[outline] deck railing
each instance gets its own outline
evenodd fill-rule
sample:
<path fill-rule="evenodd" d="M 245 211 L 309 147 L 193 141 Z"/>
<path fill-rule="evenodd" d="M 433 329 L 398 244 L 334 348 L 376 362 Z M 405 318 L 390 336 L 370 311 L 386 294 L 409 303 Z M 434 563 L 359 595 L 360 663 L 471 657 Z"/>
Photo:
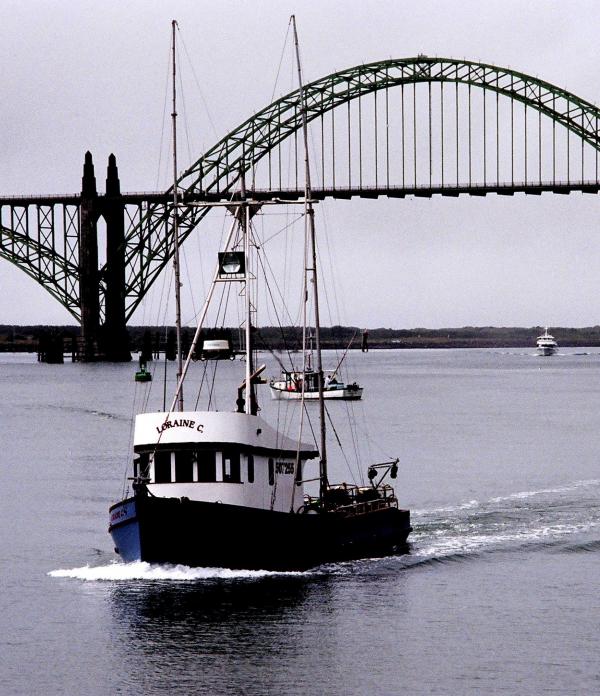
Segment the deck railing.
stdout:
<path fill-rule="evenodd" d="M 349 516 L 356 515 L 392 507 L 398 507 L 398 502 L 393 487 L 387 484 L 376 487 L 370 486 L 363 487 L 346 484 L 341 484 L 328 487 L 323 506 L 320 498 L 308 495 L 304 496 L 304 509 L 323 509 L 327 511 Z"/>

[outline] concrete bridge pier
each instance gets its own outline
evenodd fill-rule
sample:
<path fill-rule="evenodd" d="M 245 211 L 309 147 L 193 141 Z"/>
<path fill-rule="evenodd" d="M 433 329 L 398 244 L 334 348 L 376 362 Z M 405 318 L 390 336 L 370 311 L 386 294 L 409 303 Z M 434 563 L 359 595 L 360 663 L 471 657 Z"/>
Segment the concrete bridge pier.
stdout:
<path fill-rule="evenodd" d="M 125 314 L 125 272 L 124 223 L 125 207 L 121 193 L 115 155 L 111 154 L 109 158 L 106 183 L 106 195 L 101 202 L 98 197 L 92 156 L 89 151 L 85 154 L 80 209 L 79 271 L 79 284 L 81 319 L 81 335 L 79 349 L 79 359 L 86 362 L 107 361 L 131 361 Z M 99 271 L 97 221 L 101 217 L 105 218 L 107 238 L 106 256 L 107 260 L 105 273 L 102 278 Z M 100 280 L 105 281 L 105 325 L 100 324 Z"/>
<path fill-rule="evenodd" d="M 125 235 L 124 227 L 125 207 L 120 190 L 120 184 L 115 155 L 111 154 L 108 161 L 106 184 L 106 194 L 102 213 L 106 223 L 107 240 L 106 255 L 107 260 L 106 269 L 105 322 L 102 334 L 103 351 L 106 360 L 116 362 L 130 361 L 129 339 L 126 326 L 125 309 Z"/>
<path fill-rule="evenodd" d="M 79 349 L 79 356 L 82 361 L 91 362 L 101 359 L 99 344 L 100 314 L 97 230 L 98 210 L 98 201 L 92 154 L 88 151 L 85 155 L 82 182 L 80 209 L 79 268 L 79 286 L 81 317 L 81 333 Z"/>

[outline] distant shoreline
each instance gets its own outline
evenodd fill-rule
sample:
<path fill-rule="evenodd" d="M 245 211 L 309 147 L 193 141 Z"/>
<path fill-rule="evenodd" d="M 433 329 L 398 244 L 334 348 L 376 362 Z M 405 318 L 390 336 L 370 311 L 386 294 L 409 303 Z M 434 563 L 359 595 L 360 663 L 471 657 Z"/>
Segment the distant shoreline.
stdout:
<path fill-rule="evenodd" d="M 375 328 L 368 330 L 368 349 L 479 348 L 535 348 L 537 337 L 545 328 L 539 327 L 470 327 L 431 329 L 422 328 L 404 329 Z M 63 337 L 66 345 L 78 339 L 81 329 L 75 325 L 56 326 L 32 325 L 0 325 L 0 352 L 37 352 L 40 337 L 51 335 Z M 301 332 L 297 327 L 261 327 L 256 329 L 256 343 L 258 349 L 282 350 L 300 348 Z M 565 327 L 549 327 L 560 347 L 600 347 L 600 326 L 579 328 Z M 323 327 L 321 331 L 323 349 L 346 348 L 351 343 L 351 349 L 361 349 L 363 328 L 349 326 Z M 163 342 L 174 327 L 156 326 L 130 326 L 128 330 L 132 352 L 140 349 L 145 336 L 149 334 L 155 339 Z M 190 343 L 195 329 L 184 328 L 185 340 Z M 230 329 L 235 341 L 237 330 Z"/>

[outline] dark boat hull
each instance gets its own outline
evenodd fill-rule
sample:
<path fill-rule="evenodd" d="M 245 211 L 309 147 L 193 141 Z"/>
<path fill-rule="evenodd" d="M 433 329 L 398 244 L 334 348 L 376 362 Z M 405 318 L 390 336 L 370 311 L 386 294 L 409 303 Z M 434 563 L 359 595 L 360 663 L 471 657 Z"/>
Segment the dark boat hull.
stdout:
<path fill-rule="evenodd" d="M 406 540 L 411 530 L 409 511 L 392 507 L 346 516 L 337 513 L 317 514 L 295 514 L 175 498 L 162 498 L 145 495 L 136 495 L 112 506 L 110 510 L 111 522 L 109 529 L 117 551 L 125 561 L 142 561 L 204 567 L 222 567 L 238 569 L 301 570 L 330 562 L 393 554 L 406 550 Z"/>

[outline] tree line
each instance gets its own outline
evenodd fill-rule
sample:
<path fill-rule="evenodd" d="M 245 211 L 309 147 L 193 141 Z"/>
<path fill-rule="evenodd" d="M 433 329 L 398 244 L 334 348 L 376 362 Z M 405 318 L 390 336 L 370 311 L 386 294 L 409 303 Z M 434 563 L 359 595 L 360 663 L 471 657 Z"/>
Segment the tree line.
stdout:
<path fill-rule="evenodd" d="M 365 328 L 352 326 L 321 327 L 321 343 L 323 348 L 360 349 L 366 337 L 368 349 L 395 348 L 477 348 L 530 347 L 535 346 L 536 337 L 543 331 L 544 327 L 468 327 L 434 329 L 426 328 L 397 329 L 387 328 Z M 63 341 L 67 353 L 81 335 L 79 326 L 11 325 L 0 325 L 0 352 L 36 352 L 44 341 Z M 128 331 L 131 352 L 150 350 L 154 353 L 172 352 L 175 339 L 175 329 L 171 326 L 129 326 Z M 259 350 L 300 350 L 302 343 L 302 329 L 297 327 L 278 327 L 269 326 L 253 328 L 254 343 Z M 582 328 L 554 327 L 550 330 L 560 346 L 600 346 L 600 325 Z M 238 350 L 243 344 L 243 329 L 229 328 L 208 330 L 203 335 L 203 339 L 221 334 L 229 336 L 234 349 Z M 182 343 L 185 351 L 191 344 L 195 329 L 186 326 L 182 331 Z"/>

